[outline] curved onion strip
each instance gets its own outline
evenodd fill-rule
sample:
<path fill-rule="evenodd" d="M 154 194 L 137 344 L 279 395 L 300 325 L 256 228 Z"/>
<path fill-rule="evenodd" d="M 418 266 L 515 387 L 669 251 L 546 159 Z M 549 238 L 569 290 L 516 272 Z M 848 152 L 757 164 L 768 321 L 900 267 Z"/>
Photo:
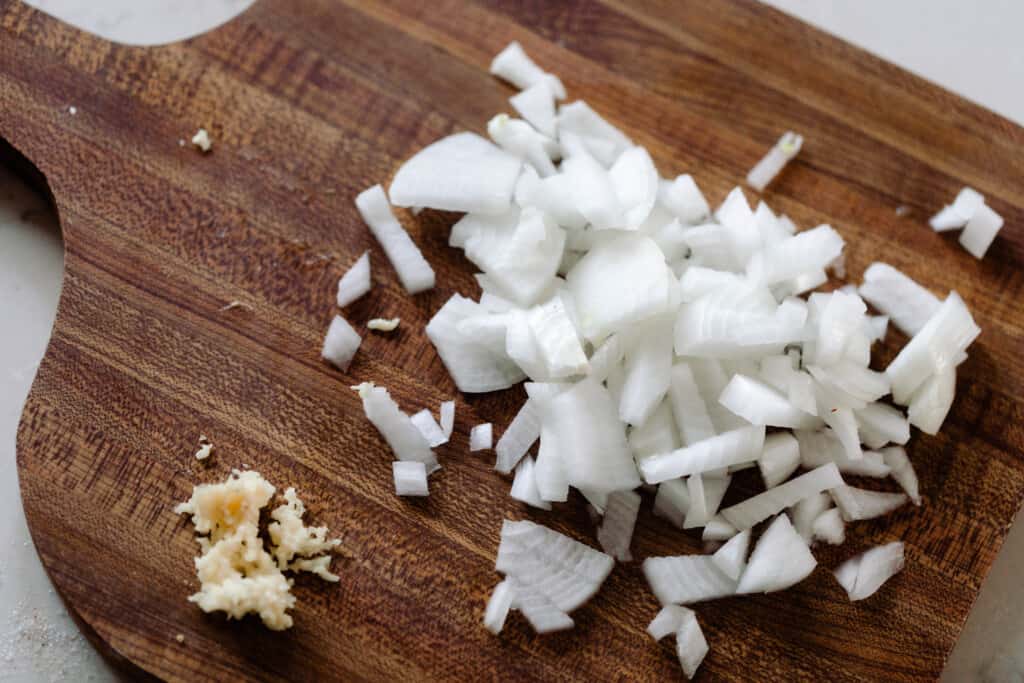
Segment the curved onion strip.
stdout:
<path fill-rule="evenodd" d="M 597 531 L 597 538 L 603 550 L 617 560 L 625 562 L 633 560 L 629 549 L 641 501 L 640 495 L 632 491 L 618 491 L 609 494 L 602 521 Z"/>
<path fill-rule="evenodd" d="M 722 510 L 722 515 L 739 530 L 747 529 L 808 497 L 843 485 L 843 480 L 835 464 L 831 463 L 812 470 L 793 479 L 786 483 L 764 492 L 735 505 Z"/>
<path fill-rule="evenodd" d="M 892 542 L 869 550 L 844 562 L 834 573 L 837 579 L 846 591 L 851 601 L 858 601 L 871 596 L 890 578 L 903 569 L 904 563 L 904 544 L 900 542 Z"/>
<path fill-rule="evenodd" d="M 686 556 L 650 557 L 643 562 L 642 569 L 652 591 L 663 606 L 676 603 L 687 604 L 729 596 L 735 594 L 737 582 L 721 571 L 710 555 L 687 555 Z"/>
<path fill-rule="evenodd" d="M 817 564 L 806 542 L 796 531 L 786 515 L 779 515 L 759 538 L 737 587 L 737 593 L 773 592 L 785 589 L 801 581 L 809 575 Z"/>

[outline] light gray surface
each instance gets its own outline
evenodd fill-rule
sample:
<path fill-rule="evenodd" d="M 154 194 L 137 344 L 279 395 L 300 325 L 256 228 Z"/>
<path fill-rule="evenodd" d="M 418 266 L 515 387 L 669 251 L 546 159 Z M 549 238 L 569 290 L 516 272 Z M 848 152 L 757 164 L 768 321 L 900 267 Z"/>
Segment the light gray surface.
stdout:
<path fill-rule="evenodd" d="M 62 267 L 61 248 L 55 219 L 41 210 L 41 203 L 7 173 L 0 170 L 0 318 L 5 324 L 0 339 L 0 681 L 107 680 L 113 675 L 78 633 L 51 588 L 29 542 L 16 485 L 14 438 L 21 408 L 47 341 L 56 306 Z M 1019 47 L 1019 29 L 1024 23 L 1024 2 L 987 0 L 975 4 L 949 0 L 865 0 L 834 2 L 819 0 L 768 0 L 773 4 L 1017 121 L 1024 123 L 1024 50 Z M 985 669 L 992 681 L 1024 681 L 1024 599 L 1017 583 L 1024 572 L 1024 525 L 1015 526 L 988 579 L 943 679 L 949 682 L 980 680 Z M 171 42 L 216 26 L 251 4 L 251 0 L 34 0 L 29 3 L 115 41 L 143 44 Z M 950 199 L 936 197 L 936 208 Z"/>

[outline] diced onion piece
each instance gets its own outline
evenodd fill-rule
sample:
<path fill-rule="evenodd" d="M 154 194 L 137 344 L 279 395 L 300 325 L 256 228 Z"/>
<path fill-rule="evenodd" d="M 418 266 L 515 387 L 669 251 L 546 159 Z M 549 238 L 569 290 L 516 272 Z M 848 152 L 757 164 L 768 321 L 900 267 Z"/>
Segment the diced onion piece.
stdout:
<path fill-rule="evenodd" d="M 549 413 L 545 415 L 544 422 L 557 435 L 559 455 L 569 483 L 577 488 L 600 493 L 606 493 L 619 490 L 630 490 L 640 485 L 640 479 L 626 439 L 624 426 L 618 418 L 616 407 L 608 390 L 589 377 L 580 381 L 550 401 Z"/>
<path fill-rule="evenodd" d="M 928 290 L 900 271 L 885 263 L 875 262 L 868 267 L 864 274 L 864 283 L 858 288 L 858 293 L 876 309 L 888 316 L 894 325 L 909 336 L 915 335 L 934 314 L 941 304 L 940 300 Z"/>
<path fill-rule="evenodd" d="M 492 448 L 493 442 L 493 428 L 491 423 L 483 423 L 472 427 L 470 434 L 470 451 L 486 450 Z"/>
<path fill-rule="evenodd" d="M 545 79 L 528 87 L 509 99 L 511 106 L 529 123 L 542 134 L 552 138 L 556 137 L 556 127 L 555 98 L 550 81 Z"/>
<path fill-rule="evenodd" d="M 690 446 L 716 435 L 715 427 L 701 394 L 690 365 L 683 361 L 673 366 L 670 372 L 668 395 L 676 425 L 684 445 Z"/>
<path fill-rule="evenodd" d="M 697 620 L 696 613 L 690 611 L 684 617 L 682 624 L 676 633 L 677 645 L 677 655 L 684 673 L 689 679 L 693 678 L 706 655 L 709 650 L 709 646 Z"/>
<path fill-rule="evenodd" d="M 584 337 L 592 341 L 642 320 L 666 311 L 670 304 L 670 292 L 674 280 L 656 243 L 648 237 L 628 232 L 616 239 L 596 245 L 569 273 L 566 280 L 575 302 Z"/>
<path fill-rule="evenodd" d="M 714 436 L 692 445 L 645 459 L 640 468 L 647 483 L 654 484 L 682 476 L 707 472 L 743 462 L 754 461 L 759 457 L 764 447 L 765 431 L 763 426 L 749 426 Z"/>
<path fill-rule="evenodd" d="M 796 531 L 787 516 L 783 514 L 778 516 L 759 538 L 737 587 L 738 594 L 762 592 L 764 593 L 783 590 L 803 580 L 813 571 L 817 563 L 810 551 L 807 543 Z"/>
<path fill-rule="evenodd" d="M 566 96 L 565 88 L 557 77 L 542 70 L 526 53 L 518 41 L 511 41 L 492 61 L 490 67 L 490 73 L 512 84 L 522 91 L 540 83 L 547 85 L 556 98 L 563 100 Z"/>
<path fill-rule="evenodd" d="M 545 361 L 533 330 L 529 324 L 529 318 L 526 312 L 519 310 L 514 310 L 507 313 L 506 324 L 505 349 L 507 354 L 523 371 L 530 378 L 535 381 L 547 381 L 555 378 L 550 377 Z"/>
<path fill-rule="evenodd" d="M 761 455 L 757 462 L 766 488 L 771 489 L 785 481 L 797 468 L 801 462 L 799 443 L 790 433 L 780 432 L 766 436 Z"/>
<path fill-rule="evenodd" d="M 387 197 L 380 185 L 375 185 L 357 196 L 356 205 L 363 219 L 380 244 L 396 271 L 403 286 L 411 295 L 433 288 L 435 281 L 435 273 L 411 238 L 392 213 Z"/>
<path fill-rule="evenodd" d="M 893 397 L 898 404 L 907 404 L 915 391 L 930 375 L 943 372 L 957 363 L 960 356 L 980 332 L 965 304 L 956 292 L 952 291 L 928 321 L 892 361 L 885 371 L 891 380 Z"/>
<path fill-rule="evenodd" d="M 977 208 L 964 228 L 959 239 L 960 244 L 973 256 L 978 259 L 982 259 L 1004 224 L 1004 219 L 987 205 L 984 204 Z"/>
<path fill-rule="evenodd" d="M 659 641 L 669 635 L 674 635 L 682 625 L 686 615 L 692 613 L 692 610 L 682 606 L 672 604 L 664 606 L 650 623 L 647 628 L 647 632 L 655 641 Z"/>
<path fill-rule="evenodd" d="M 951 207 L 961 216 L 967 221 L 985 202 L 984 196 L 972 188 L 965 186 L 958 193 Z"/>
<path fill-rule="evenodd" d="M 392 465 L 395 490 L 398 496 L 416 496 L 420 497 L 429 495 L 426 468 L 423 462 L 415 461 L 394 461 Z"/>
<path fill-rule="evenodd" d="M 908 416 L 909 424 L 916 426 L 924 432 L 933 435 L 938 433 L 951 407 L 955 395 L 956 373 L 956 367 L 949 367 L 933 375 L 922 384 L 913 394 L 908 409 Z"/>
<path fill-rule="evenodd" d="M 515 598 L 513 583 L 510 579 L 506 579 L 495 586 L 488 601 L 484 617 L 484 625 L 493 635 L 498 635 L 502 630 L 508 614 L 513 605 Z"/>
<path fill-rule="evenodd" d="M 890 469 L 884 462 L 881 454 L 871 451 L 863 452 L 859 459 L 850 459 L 835 433 L 829 429 L 819 431 L 796 431 L 796 437 L 799 443 L 801 464 L 808 469 L 835 462 L 841 473 L 872 477 L 885 477 L 889 475 Z"/>
<path fill-rule="evenodd" d="M 811 542 L 813 535 L 813 523 L 820 515 L 832 506 L 832 498 L 826 493 L 822 492 L 803 499 L 796 503 L 789 511 L 794 528 L 807 543 Z"/>
<path fill-rule="evenodd" d="M 596 522 L 604 513 L 608 503 L 609 493 L 601 491 L 594 491 L 586 489 L 578 489 L 588 503 L 592 521 Z"/>
<path fill-rule="evenodd" d="M 964 226 L 985 202 L 983 195 L 969 187 L 964 187 L 960 191 L 952 204 L 945 207 L 928 222 L 936 232 L 959 229 Z"/>
<path fill-rule="evenodd" d="M 719 397 L 719 403 L 737 415 L 745 419 L 752 424 L 800 429 L 812 428 L 822 423 L 818 418 L 796 408 L 787 399 L 765 384 L 753 378 L 740 374 L 735 374 Z"/>
<path fill-rule="evenodd" d="M 557 379 L 586 374 L 589 369 L 588 361 L 573 323 L 562 296 L 555 295 L 546 302 L 532 308 L 528 314 L 527 319 L 548 377 L 552 379 Z"/>
<path fill-rule="evenodd" d="M 729 596 L 735 594 L 737 582 L 731 579 L 719 569 L 711 556 L 701 555 L 684 555 L 686 556 L 649 557 L 643 562 L 642 569 L 652 591 L 663 606 L 675 603 L 687 604 Z"/>
<path fill-rule="evenodd" d="M 731 475 L 721 473 L 720 469 L 712 473 L 690 476 L 687 481 L 691 502 L 683 525 L 684 529 L 689 529 L 704 526 L 715 517 L 726 492 L 731 481 Z"/>
<path fill-rule="evenodd" d="M 647 218 L 653 208 L 658 195 L 659 177 L 653 161 L 645 148 L 638 146 L 632 146 L 623 151 L 609 170 L 609 178 L 615 191 L 619 205 L 623 211 L 621 227 L 628 229 L 637 229 Z"/>
<path fill-rule="evenodd" d="M 429 473 L 438 468 L 437 460 L 426 439 L 413 423 L 409 416 L 400 409 L 384 387 L 376 387 L 373 383 L 367 382 L 353 388 L 359 393 L 366 416 L 384 437 L 399 461 L 414 461 L 423 463 Z"/>
<path fill-rule="evenodd" d="M 664 180 L 660 182 L 658 197 L 660 203 L 674 215 L 686 224 L 694 225 L 709 218 L 711 212 L 707 201 L 691 175 L 685 174 L 676 177 L 672 182 Z"/>
<path fill-rule="evenodd" d="M 824 224 L 815 228 L 784 239 L 755 254 L 748 263 L 747 272 L 751 278 L 765 285 L 772 285 L 823 269 L 841 255 L 845 242 L 831 226 Z"/>
<path fill-rule="evenodd" d="M 565 384 L 550 384 L 528 383 L 525 386 L 527 393 L 541 416 L 540 444 L 538 449 L 534 473 L 539 493 L 544 500 L 552 502 L 563 502 L 567 500 L 569 486 L 559 451 L 558 436 L 551 427 L 545 425 L 545 420 L 550 418 L 550 400 L 570 387 Z"/>
<path fill-rule="evenodd" d="M 572 618 L 544 593 L 532 586 L 524 585 L 515 579 L 509 578 L 515 596 L 514 607 L 519 610 L 538 634 L 544 634 L 573 628 L 574 624 Z"/>
<path fill-rule="evenodd" d="M 504 352 L 504 334 L 502 334 L 502 348 L 496 349 L 481 339 L 469 338 L 459 330 L 459 323 L 470 317 L 484 313 L 481 306 L 455 293 L 434 316 L 426 327 L 427 336 L 437 349 L 442 361 L 460 390 L 469 393 L 489 392 L 510 387 L 524 378 L 522 371 Z"/>
<path fill-rule="evenodd" d="M 617 491 L 609 494 L 602 521 L 597 531 L 597 539 L 604 551 L 616 559 L 623 562 L 633 560 L 629 549 L 641 501 L 640 496 L 633 491 Z"/>
<path fill-rule="evenodd" d="M 684 521 L 690 505 L 690 500 L 687 482 L 682 479 L 672 479 L 659 484 L 655 498 L 653 510 L 655 515 L 665 519 L 678 528 L 683 529 Z"/>
<path fill-rule="evenodd" d="M 869 338 L 871 342 L 880 341 L 884 341 L 888 329 L 889 317 L 885 315 L 870 316 L 868 320 L 869 333 Z"/>
<path fill-rule="evenodd" d="M 440 425 L 446 437 L 450 438 L 454 428 L 455 408 L 455 402 L 450 400 L 441 403 L 440 408 Z"/>
<path fill-rule="evenodd" d="M 787 355 L 772 355 L 761 358 L 760 375 L 762 379 L 781 392 L 785 393 L 790 403 L 799 410 L 810 415 L 817 415 L 817 405 L 814 393 L 814 381 L 807 373 L 796 369 L 794 365 L 794 359 Z"/>
<path fill-rule="evenodd" d="M 909 499 L 907 494 L 901 493 L 878 492 L 842 485 L 831 489 L 830 494 L 840 510 L 845 521 L 854 521 L 872 519 L 886 514 L 906 504 Z"/>
<path fill-rule="evenodd" d="M 713 293 L 680 307 L 675 329 L 675 350 L 678 355 L 728 359 L 779 353 L 786 344 L 800 341 L 805 337 L 806 307 L 801 301 L 789 300 L 776 307 L 772 296 L 767 289 L 752 287 L 748 285 L 736 285 Z M 736 305 L 742 301 L 746 311 Z"/>
<path fill-rule="evenodd" d="M 845 524 L 838 508 L 832 508 L 820 514 L 814 521 L 812 527 L 812 538 L 815 540 L 820 540 L 833 545 L 841 545 L 845 540 Z"/>
<path fill-rule="evenodd" d="M 761 236 L 762 243 L 766 248 L 779 243 L 794 235 L 795 229 L 791 232 L 789 225 L 781 222 L 768 205 L 762 199 L 753 213 Z"/>
<path fill-rule="evenodd" d="M 347 370 L 361 343 L 361 337 L 342 316 L 335 316 L 330 324 L 324 340 L 321 357 L 343 371 Z"/>
<path fill-rule="evenodd" d="M 751 256 L 762 247 L 760 231 L 757 221 L 741 188 L 735 187 L 715 212 L 715 217 L 727 236 L 729 260 L 735 269 L 744 270 Z"/>
<path fill-rule="evenodd" d="M 719 360 L 710 358 L 691 358 L 688 362 L 709 414 L 718 433 L 748 426 L 747 421 L 728 410 L 717 401 L 730 379 Z"/>
<path fill-rule="evenodd" d="M 367 326 L 369 330 L 388 332 L 395 330 L 401 322 L 399 317 L 389 319 L 375 318 L 368 321 Z"/>
<path fill-rule="evenodd" d="M 371 277 L 369 253 L 367 250 L 339 280 L 337 288 L 337 307 L 345 307 L 364 295 L 371 289 Z"/>
<path fill-rule="evenodd" d="M 848 560 L 835 570 L 834 574 L 847 593 L 851 601 L 858 601 L 871 596 L 889 579 L 904 568 L 904 544 L 898 541 L 872 548 L 864 553 Z"/>
<path fill-rule="evenodd" d="M 788 130 L 768 152 L 749 172 L 746 179 L 748 184 L 759 192 L 764 190 L 767 186 L 781 171 L 790 160 L 800 151 L 803 141 L 803 137 Z"/>
<path fill-rule="evenodd" d="M 527 181 L 525 186 L 517 187 L 516 200 L 521 207 L 531 206 L 538 208 L 551 216 L 557 224 L 571 231 L 581 231 L 588 222 L 578 208 L 574 197 L 575 179 L 566 173 L 561 173 L 531 182 Z"/>
<path fill-rule="evenodd" d="M 921 506 L 918 478 L 904 448 L 896 446 L 881 450 L 885 462 L 889 467 L 892 478 L 901 486 L 916 506 Z"/>
<path fill-rule="evenodd" d="M 929 219 L 929 224 L 935 232 L 942 232 L 959 229 L 965 225 L 966 221 L 952 206 L 948 205 L 943 207 L 940 211 Z"/>
<path fill-rule="evenodd" d="M 832 392 L 840 392 L 844 399 L 843 404 L 848 407 L 859 408 L 864 405 L 875 401 L 888 393 L 890 388 L 888 379 L 884 373 L 877 372 L 846 359 L 842 359 L 827 368 L 809 364 L 808 369 L 813 378 Z"/>
<path fill-rule="evenodd" d="M 595 112 L 586 102 L 577 101 L 560 107 L 558 117 L 558 129 L 560 141 L 568 134 L 577 136 L 586 146 L 590 154 L 606 166 L 610 166 L 622 152 L 634 144 L 626 135 Z"/>
<path fill-rule="evenodd" d="M 395 176 L 390 187 L 389 195 L 396 206 L 404 207 L 417 206 L 442 210 L 492 214 L 499 214 L 508 210 L 522 164 L 521 160 L 474 133 L 464 132 L 446 137 L 424 148 L 401 166 Z"/>
<path fill-rule="evenodd" d="M 818 318 L 818 334 L 815 346 L 814 364 L 824 367 L 832 366 L 841 360 L 845 349 L 853 333 L 859 330 L 866 310 L 865 304 L 857 294 L 850 294 L 837 290 L 826 296 L 827 301 Z"/>
<path fill-rule="evenodd" d="M 542 594 L 559 609 L 567 613 L 579 607 L 596 593 L 613 568 L 613 558 L 546 527 L 527 521 L 513 522 L 507 520 L 503 522 L 495 569 L 525 586 Z"/>
<path fill-rule="evenodd" d="M 427 441 L 431 448 L 447 443 L 448 439 L 441 427 L 438 424 L 429 410 L 425 409 L 418 412 L 411 417 L 412 422 Z"/>
<path fill-rule="evenodd" d="M 830 463 L 814 469 L 774 488 L 757 495 L 742 502 L 722 510 L 722 515 L 739 530 L 747 529 L 808 497 L 843 485 L 843 480 L 835 464 Z"/>
<path fill-rule="evenodd" d="M 642 425 L 647 421 L 669 389 L 673 356 L 671 327 L 673 321 L 668 316 L 645 324 L 635 331 L 637 337 L 625 353 L 625 379 L 620 396 L 618 413 L 623 422 L 633 425 Z"/>
<path fill-rule="evenodd" d="M 906 417 L 897 409 L 886 404 L 878 403 L 869 403 L 864 408 L 855 411 L 855 416 L 858 426 L 859 433 L 863 441 L 868 447 L 877 449 L 890 443 L 905 444 L 910 440 L 910 424 Z"/>
<path fill-rule="evenodd" d="M 720 548 L 712 555 L 712 559 L 721 571 L 731 579 L 738 581 L 746 565 L 752 530 L 748 529 L 733 536 Z"/>
<path fill-rule="evenodd" d="M 588 376 L 598 382 L 605 382 L 612 367 L 620 364 L 624 355 L 624 349 L 617 335 L 613 334 L 607 337 L 595 350 L 589 360 L 589 368 Z"/>
<path fill-rule="evenodd" d="M 503 113 L 495 116 L 488 122 L 487 131 L 490 138 L 506 152 L 527 162 L 536 170 L 540 177 L 547 177 L 555 174 L 556 170 L 547 150 L 545 137 L 526 122 L 518 119 L 513 119 Z"/>
<path fill-rule="evenodd" d="M 656 454 L 674 450 L 680 446 L 674 419 L 667 401 L 662 401 L 646 422 L 630 431 L 628 441 L 635 459 L 638 464 L 642 463 L 646 458 Z"/>
<path fill-rule="evenodd" d="M 649 233 L 662 251 L 666 261 L 673 269 L 684 268 L 688 265 L 687 258 L 690 253 L 690 249 L 685 238 L 685 230 L 677 217 L 668 221 Z M 649 225 L 655 216 L 660 216 L 664 211 L 661 206 L 655 205 L 648 220 L 644 225 Z M 640 226 L 642 231 L 645 226 Z"/>
<path fill-rule="evenodd" d="M 856 460 L 863 457 L 863 452 L 860 446 L 860 439 L 857 424 L 851 409 L 844 407 L 832 407 L 823 409 L 819 408 L 827 425 L 831 428 L 842 447 L 844 455 L 848 460 Z"/>
<path fill-rule="evenodd" d="M 555 502 L 565 502 L 568 498 L 569 485 L 558 450 L 559 446 L 557 436 L 551 429 L 542 426 L 539 446 L 534 474 L 540 496 L 546 501 Z"/>
<path fill-rule="evenodd" d="M 529 398 L 522 406 L 499 440 L 495 448 L 496 454 L 496 462 L 495 469 L 504 474 L 510 473 L 515 466 L 537 439 L 540 435 L 541 418 L 534 403 Z"/>
<path fill-rule="evenodd" d="M 452 239 L 458 236 L 463 245 L 466 257 L 486 273 L 489 287 L 480 286 L 484 289 L 492 291 L 524 308 L 532 306 L 551 297 L 556 283 L 554 278 L 561 260 L 566 238 L 565 232 L 542 210 L 527 206 L 521 211 L 514 209 L 499 215 L 466 214 L 453 228 Z"/>
<path fill-rule="evenodd" d="M 547 510 L 551 510 L 551 505 L 543 499 L 538 491 L 534 473 L 535 469 L 533 458 L 528 455 L 521 459 L 515 469 L 515 475 L 510 494 L 512 498 L 537 508 Z"/>
<path fill-rule="evenodd" d="M 727 541 L 733 537 L 738 533 L 737 529 L 728 522 L 719 514 L 709 520 L 703 529 L 701 539 L 706 542 L 720 542 Z"/>
<path fill-rule="evenodd" d="M 721 288 L 737 284 L 742 280 L 734 273 L 695 265 L 688 268 L 680 279 L 680 296 L 682 301 L 688 303 L 696 300 Z"/>

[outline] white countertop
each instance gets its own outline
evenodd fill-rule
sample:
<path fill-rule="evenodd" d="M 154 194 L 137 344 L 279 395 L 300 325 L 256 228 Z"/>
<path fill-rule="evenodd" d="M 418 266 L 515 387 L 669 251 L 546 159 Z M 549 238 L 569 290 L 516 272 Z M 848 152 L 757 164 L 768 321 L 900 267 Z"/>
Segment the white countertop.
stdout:
<path fill-rule="evenodd" d="M 59 294 L 63 256 L 57 222 L 40 200 L 4 170 L 0 168 L 0 319 L 6 321 L 0 339 L 0 682 L 112 680 L 116 677 L 79 633 L 51 588 L 31 545 L 20 504 L 15 469 L 15 435 L 21 409 L 49 337 Z M 1019 47 L 1020 27 L 1024 25 L 1024 4 L 1018 0 L 987 0 L 983 3 L 966 3 L 955 0 L 859 0 L 855 2 L 830 2 L 826 0 L 768 0 L 773 4 L 1014 120 L 1024 124 L 1024 51 Z M 1017 584 L 1024 573 L 1024 525 L 1016 525 L 999 555 L 944 674 L 943 681 L 1024 681 L 1024 593 Z M 153 44 L 181 39 L 219 25 L 247 7 L 253 0 L 34 0 L 28 3 L 109 39 L 138 44 Z"/>

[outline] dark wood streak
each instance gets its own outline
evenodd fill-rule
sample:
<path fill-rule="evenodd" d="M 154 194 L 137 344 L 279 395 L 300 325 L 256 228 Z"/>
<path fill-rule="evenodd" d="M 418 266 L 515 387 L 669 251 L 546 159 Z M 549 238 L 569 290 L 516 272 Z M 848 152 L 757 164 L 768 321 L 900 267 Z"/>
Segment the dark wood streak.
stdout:
<path fill-rule="evenodd" d="M 36 546 L 61 595 L 106 648 L 148 675 L 173 680 L 653 680 L 679 677 L 671 642 L 655 646 L 643 630 L 657 608 L 636 562 L 619 566 L 568 633 L 538 638 L 516 614 L 499 639 L 480 628 L 502 517 L 530 517 L 593 545 L 592 529 L 578 497 L 551 513 L 524 510 L 507 497 L 509 481 L 493 473 L 489 454 L 467 453 L 468 430 L 482 420 L 504 427 L 524 397 L 520 388 L 485 396 L 459 396 L 422 329 L 452 291 L 478 292 L 469 265 L 445 243 L 451 215 L 400 216 L 439 273 L 436 291 L 406 296 L 351 203 L 355 192 L 389 178 L 403 158 L 435 138 L 460 128 L 480 131 L 512 92 L 485 72 L 492 56 L 512 38 L 652 153 L 664 176 L 692 171 L 714 202 L 720 200 L 785 127 L 805 132 L 808 145 L 764 197 L 804 226 L 830 221 L 849 241 L 848 271 L 855 279 L 872 260 L 885 259 L 940 293 L 955 285 L 985 331 L 960 373 L 958 398 L 943 433 L 911 442 L 925 503 L 880 520 L 850 526 L 847 546 L 816 550 L 822 568 L 786 594 L 720 601 L 697 608 L 712 648 L 700 678 L 719 680 L 928 680 L 938 675 L 1024 493 L 1022 378 L 1024 255 L 1021 128 L 758 3 L 493 0 L 263 2 L 207 36 L 155 49 L 111 45 L 10 0 L 0 2 L 0 134 L 45 173 L 65 232 L 66 276 L 54 332 L 18 429 L 18 464 L 26 513 Z M 191 526 L 170 512 L 195 483 L 223 477 L 242 463 L 300 491 L 314 519 L 342 536 L 338 587 L 300 577 L 294 630 L 271 635 L 253 618 L 235 624 L 200 612 L 184 600 L 195 588 Z M 455 394 L 459 404 L 454 441 L 438 450 L 443 466 L 426 501 L 409 502 L 392 495 L 387 446 L 366 422 L 350 385 L 367 379 L 387 385 L 406 410 L 432 407 Z M 344 313 L 360 330 L 370 317 L 400 315 L 403 324 L 393 336 L 369 334 L 349 372 L 341 374 L 318 360 L 320 338 L 332 314 L 335 279 L 367 248 L 374 263 L 374 290 Z M 1008 222 L 985 261 L 974 261 L 947 235 L 933 234 L 923 222 L 964 183 L 982 189 Z M 856 551 L 897 537 L 907 540 L 908 568 L 873 599 L 852 606 L 827 571 Z M 635 557 L 700 551 L 700 540 L 653 517 L 646 501 L 633 546 Z M 215 151 L 205 156 L 177 143 L 201 125 L 211 130 Z M 200 432 L 214 439 L 217 454 L 202 464 L 191 458 Z M 758 491 L 757 477 L 740 475 L 732 496 Z M 894 332 L 876 358 L 885 363 L 905 339 Z M 249 308 L 220 309 L 234 299 Z"/>

